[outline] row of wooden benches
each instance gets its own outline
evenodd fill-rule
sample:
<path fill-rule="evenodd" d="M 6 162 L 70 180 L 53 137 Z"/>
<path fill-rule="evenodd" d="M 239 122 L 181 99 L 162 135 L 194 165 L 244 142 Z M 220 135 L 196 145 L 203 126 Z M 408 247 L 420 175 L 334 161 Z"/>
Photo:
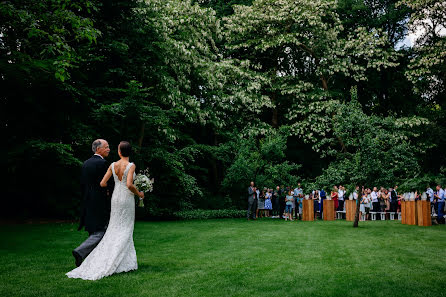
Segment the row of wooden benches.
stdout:
<path fill-rule="evenodd" d="M 395 220 L 395 216 L 397 216 L 397 220 L 401 220 L 401 212 L 374 212 L 370 211 L 369 213 L 371 216 L 371 220 L 374 221 L 376 220 L 378 215 L 379 215 L 381 220 L 386 220 L 386 214 L 389 214 L 389 219 L 391 220 Z M 344 211 L 336 211 L 337 220 L 338 219 L 342 219 L 344 214 L 346 214 L 346 213 L 345 209 Z M 367 214 L 361 214 L 361 220 L 365 220 L 365 215 Z M 437 214 L 434 213 L 430 215 L 435 218 L 437 217 Z M 444 218 L 446 218 L 446 215 L 444 215 Z"/>

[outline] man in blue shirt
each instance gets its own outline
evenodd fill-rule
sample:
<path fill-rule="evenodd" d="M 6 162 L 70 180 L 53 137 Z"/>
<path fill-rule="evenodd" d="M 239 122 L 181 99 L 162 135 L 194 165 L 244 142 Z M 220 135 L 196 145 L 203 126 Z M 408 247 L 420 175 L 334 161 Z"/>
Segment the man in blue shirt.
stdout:
<path fill-rule="evenodd" d="M 293 194 L 295 201 L 295 205 L 294 214 L 295 218 L 297 218 L 299 213 L 300 213 L 299 208 L 301 208 L 303 193 L 303 191 L 299 182 L 297 188 L 294 189 L 294 193 Z M 300 215 L 299 218 L 300 219 L 301 219 Z"/>
<path fill-rule="evenodd" d="M 326 193 L 323 188 L 320 192 L 320 208 L 321 220 L 323 220 L 323 200 L 327 199 L 326 198 Z"/>
<path fill-rule="evenodd" d="M 437 205 L 438 209 L 437 216 L 437 222 L 440 224 L 444 224 L 444 217 L 443 219 L 444 214 L 445 198 L 445 191 L 442 189 L 440 184 L 438 184 L 436 188 L 437 190 L 436 194 L 434 194 L 434 196 L 437 200 Z"/>

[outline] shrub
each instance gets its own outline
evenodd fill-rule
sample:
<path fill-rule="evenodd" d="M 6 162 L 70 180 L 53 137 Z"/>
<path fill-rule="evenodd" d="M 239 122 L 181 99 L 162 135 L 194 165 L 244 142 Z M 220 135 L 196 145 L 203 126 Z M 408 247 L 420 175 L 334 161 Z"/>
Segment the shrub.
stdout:
<path fill-rule="evenodd" d="M 194 210 L 186 210 L 175 212 L 174 215 L 176 218 L 185 220 L 196 219 L 207 219 L 228 218 L 240 218 L 246 216 L 246 211 L 244 210 L 227 209 L 215 210 L 209 210 L 198 209 Z"/>

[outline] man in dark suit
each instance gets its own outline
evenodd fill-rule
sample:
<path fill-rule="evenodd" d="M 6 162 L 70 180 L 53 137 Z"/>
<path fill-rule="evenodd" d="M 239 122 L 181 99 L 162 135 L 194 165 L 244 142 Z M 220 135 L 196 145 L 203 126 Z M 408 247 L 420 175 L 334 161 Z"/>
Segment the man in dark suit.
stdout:
<path fill-rule="evenodd" d="M 251 182 L 250 186 L 248 189 L 248 202 L 247 219 L 250 220 L 251 218 L 255 220 L 256 219 L 255 215 L 257 207 L 257 203 L 256 202 L 257 198 L 256 189 L 254 185 L 254 182 Z"/>
<path fill-rule="evenodd" d="M 110 212 L 110 196 L 106 193 L 110 193 L 110 189 L 100 187 L 100 183 L 108 168 L 108 163 L 104 158 L 109 155 L 110 149 L 107 141 L 102 139 L 96 139 L 92 145 L 92 150 L 94 154 L 91 158 L 83 163 L 81 177 L 81 190 L 82 198 L 80 224 L 78 230 L 82 230 L 83 226 L 90 236 L 78 247 L 74 249 L 72 253 L 75 259 L 76 266 L 80 266 L 82 262 L 98 244 L 104 235 L 109 220 Z"/>

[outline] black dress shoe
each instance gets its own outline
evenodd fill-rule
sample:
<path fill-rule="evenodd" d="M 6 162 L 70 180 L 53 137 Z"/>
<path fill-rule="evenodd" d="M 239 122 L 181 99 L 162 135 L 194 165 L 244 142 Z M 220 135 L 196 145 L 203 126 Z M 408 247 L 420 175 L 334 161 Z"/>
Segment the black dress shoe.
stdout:
<path fill-rule="evenodd" d="M 72 253 L 75 259 L 75 263 L 76 267 L 79 267 L 80 266 L 82 262 L 82 258 L 76 251 L 72 251 Z"/>

